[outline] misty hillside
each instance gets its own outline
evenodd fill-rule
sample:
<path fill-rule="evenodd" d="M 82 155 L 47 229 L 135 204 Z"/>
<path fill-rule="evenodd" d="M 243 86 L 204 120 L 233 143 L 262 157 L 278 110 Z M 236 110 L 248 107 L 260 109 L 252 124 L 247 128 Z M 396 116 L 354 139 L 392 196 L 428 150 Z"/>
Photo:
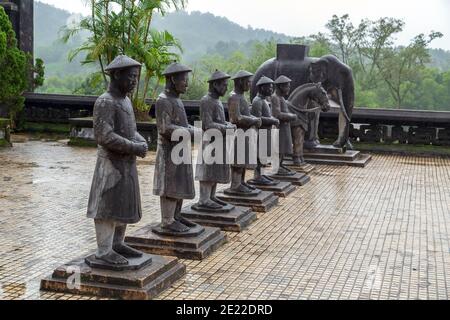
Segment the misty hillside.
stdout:
<path fill-rule="evenodd" d="M 152 26 L 161 30 L 167 30 L 180 39 L 184 50 L 183 57 L 186 61 L 190 62 L 195 60 L 215 47 L 218 42 L 235 42 L 243 44 L 253 40 L 264 40 L 275 39 L 281 42 L 288 41 L 288 37 L 282 34 L 260 29 L 244 28 L 222 17 L 218 17 L 208 13 L 193 12 L 189 13 L 182 11 L 169 14 L 164 17 L 156 16 Z M 47 75 L 61 75 L 68 72 L 80 72 L 79 61 L 69 64 L 67 60 L 67 55 L 70 50 L 78 46 L 82 41 L 83 35 L 73 40 L 68 45 L 57 42 L 59 29 L 70 21 L 71 13 L 40 2 L 35 1 L 35 55 L 42 58 L 46 63 Z"/>
<path fill-rule="evenodd" d="M 289 37 L 285 35 L 261 29 L 244 28 L 237 24 L 223 17 L 219 17 L 209 13 L 194 12 L 190 13 L 179 11 L 170 14 L 164 17 L 157 16 L 153 25 L 156 29 L 167 30 L 180 39 L 184 49 L 184 58 L 189 61 L 194 60 L 205 53 L 219 42 L 229 42 L 246 43 L 253 40 L 257 40 L 261 41 L 273 39 L 283 42 L 289 41 Z"/>
<path fill-rule="evenodd" d="M 262 41 L 272 39 L 282 42 L 289 42 L 289 36 L 261 29 L 245 28 L 223 17 L 219 17 L 209 13 L 194 12 L 190 13 L 180 11 L 171 13 L 164 17 L 156 16 L 154 20 L 153 27 L 171 32 L 180 40 L 184 49 L 183 57 L 185 61 L 189 63 L 193 62 L 206 53 L 217 53 L 230 54 L 226 50 L 237 48 L 244 52 L 250 47 L 248 44 L 256 40 Z M 69 12 L 35 1 L 35 56 L 43 59 L 46 64 L 46 76 L 63 76 L 69 74 L 85 73 L 91 70 L 87 67 L 80 67 L 81 56 L 71 64 L 67 60 L 68 52 L 81 44 L 86 34 L 73 39 L 67 45 L 57 41 L 59 37 L 58 33 L 61 27 L 67 24 L 71 17 Z M 430 53 L 433 61 L 431 66 L 444 70 L 450 70 L 450 51 L 439 49 L 431 49 Z"/>

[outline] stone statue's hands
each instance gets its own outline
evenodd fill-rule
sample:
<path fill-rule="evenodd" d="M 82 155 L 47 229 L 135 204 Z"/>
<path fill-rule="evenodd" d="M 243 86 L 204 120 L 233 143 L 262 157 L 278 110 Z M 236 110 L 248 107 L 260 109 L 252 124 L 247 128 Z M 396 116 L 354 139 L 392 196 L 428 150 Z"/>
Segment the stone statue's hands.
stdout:
<path fill-rule="evenodd" d="M 280 125 L 280 123 L 279 119 L 274 118 L 274 125 L 277 127 L 281 126 Z"/>
<path fill-rule="evenodd" d="M 262 126 L 262 119 L 260 118 L 255 118 L 256 122 L 255 120 L 255 125 L 258 129 L 259 128 Z"/>
<path fill-rule="evenodd" d="M 145 158 L 148 151 L 148 147 L 147 143 L 143 142 L 142 143 L 138 143 L 136 147 L 136 155 L 142 158 Z"/>
<path fill-rule="evenodd" d="M 225 129 L 230 130 L 237 130 L 237 126 L 235 124 L 227 123 L 227 128 Z"/>
<path fill-rule="evenodd" d="M 290 122 L 292 122 L 298 120 L 298 118 L 296 114 L 291 113 L 290 116 Z"/>

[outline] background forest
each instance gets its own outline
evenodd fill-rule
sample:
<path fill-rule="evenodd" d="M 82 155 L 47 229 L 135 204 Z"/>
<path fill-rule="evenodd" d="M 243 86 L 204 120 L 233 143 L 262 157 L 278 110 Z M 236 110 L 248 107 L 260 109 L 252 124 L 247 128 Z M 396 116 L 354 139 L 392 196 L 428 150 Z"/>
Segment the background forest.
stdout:
<path fill-rule="evenodd" d="M 181 44 L 182 51 L 178 50 L 183 62 L 192 66 L 194 70 L 189 90 L 184 99 L 200 99 L 206 92 L 207 88 L 205 80 L 216 68 L 232 73 L 240 69 L 245 69 L 254 72 L 261 63 L 275 55 L 276 43 L 296 43 L 311 45 L 310 56 L 319 56 L 330 53 L 335 55 L 347 63 L 353 68 L 357 86 L 356 103 L 357 107 L 384 108 L 399 108 L 450 111 L 450 52 L 439 49 L 430 49 L 433 39 L 442 36 L 439 32 L 418 36 L 406 47 L 396 47 L 392 44 L 396 34 L 402 31 L 404 25 L 402 21 L 392 18 L 387 18 L 376 21 L 363 21 L 358 25 L 352 25 L 348 16 L 330 17 L 330 21 L 323 21 L 329 31 L 302 38 L 295 38 L 261 29 L 244 28 L 224 18 L 197 12 L 176 11 L 163 16 L 157 15 L 153 17 L 152 28 L 169 31 Z M 73 24 L 83 18 L 36 1 L 35 6 L 35 56 L 44 59 L 46 70 L 46 77 L 44 85 L 38 89 L 39 92 L 73 94 L 100 94 L 104 89 L 103 83 L 94 79 L 91 74 L 99 70 L 95 65 L 81 65 L 84 56 L 78 55 L 69 63 L 68 53 L 80 47 L 90 34 L 84 30 L 70 37 L 66 43 L 61 40 L 63 27 Z M 160 88 L 159 83 L 152 83 L 148 89 L 148 97 L 152 97 Z"/>

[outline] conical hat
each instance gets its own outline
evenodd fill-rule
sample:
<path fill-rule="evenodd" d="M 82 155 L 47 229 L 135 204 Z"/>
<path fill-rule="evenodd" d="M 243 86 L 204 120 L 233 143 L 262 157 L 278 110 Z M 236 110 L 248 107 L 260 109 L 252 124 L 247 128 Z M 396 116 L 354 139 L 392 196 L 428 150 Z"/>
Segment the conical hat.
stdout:
<path fill-rule="evenodd" d="M 168 66 L 164 71 L 162 74 L 165 76 L 174 74 L 181 73 L 192 72 L 192 69 L 188 67 L 177 62 L 174 62 Z"/>
<path fill-rule="evenodd" d="M 264 76 L 260 78 L 256 85 L 259 86 L 266 84 L 273 84 L 274 82 L 273 80 L 268 77 Z"/>
<path fill-rule="evenodd" d="M 253 75 L 253 74 L 247 71 L 243 70 L 240 71 L 231 78 L 233 80 L 244 78 L 252 77 Z"/>
<path fill-rule="evenodd" d="M 216 70 L 211 76 L 208 82 L 211 82 L 224 79 L 229 79 L 231 76 L 222 71 Z"/>
<path fill-rule="evenodd" d="M 118 55 L 107 67 L 106 65 L 105 71 L 108 72 L 114 70 L 127 68 L 134 67 L 142 67 L 141 63 L 140 63 L 133 59 L 125 55 Z"/>

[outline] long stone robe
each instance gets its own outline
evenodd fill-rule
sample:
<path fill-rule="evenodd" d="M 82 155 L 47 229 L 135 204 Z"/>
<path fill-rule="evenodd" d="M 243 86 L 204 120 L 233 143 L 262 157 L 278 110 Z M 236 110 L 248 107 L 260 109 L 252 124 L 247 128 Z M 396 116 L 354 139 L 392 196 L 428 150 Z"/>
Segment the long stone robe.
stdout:
<path fill-rule="evenodd" d="M 290 113 L 288 106 L 284 97 L 280 96 L 279 97 L 276 93 L 272 95 L 271 99 L 272 115 L 280 121 L 279 132 L 279 152 L 281 156 L 287 155 L 291 155 L 293 152 L 293 146 L 291 130 L 291 126 L 290 122 L 296 120 L 291 118 L 294 116 Z"/>
<path fill-rule="evenodd" d="M 110 93 L 105 93 L 96 100 L 93 121 L 95 138 L 98 144 L 98 156 L 90 193 L 87 217 L 95 219 L 107 219 L 122 223 L 137 223 L 142 216 L 140 193 L 136 163 L 137 146 L 139 142 L 145 142 L 145 140 L 137 131 L 134 113 L 130 99 L 127 97 L 123 99 L 115 98 Z"/>
<path fill-rule="evenodd" d="M 266 143 L 267 156 L 270 157 L 271 153 L 272 145 L 271 141 L 272 135 L 272 127 L 274 124 L 272 112 L 268 102 L 265 97 L 264 97 L 259 94 L 253 99 L 251 110 L 251 114 L 256 117 L 262 119 L 262 125 L 258 130 L 265 129 L 267 132 L 267 145 Z M 258 147 L 261 147 L 259 140 L 258 142 Z M 259 150 L 258 153 L 259 156 Z"/>
<path fill-rule="evenodd" d="M 173 131 L 179 129 L 188 130 L 192 136 L 193 130 L 188 123 L 187 117 L 183 103 L 179 98 L 170 96 L 166 92 L 162 92 L 159 96 L 156 102 L 156 116 L 158 135 L 158 142 L 155 169 L 154 177 L 153 194 L 158 196 L 179 199 L 195 199 L 195 192 L 193 175 L 192 158 L 190 151 L 188 156 L 191 161 L 188 163 L 174 164 L 171 157 L 172 151 L 179 141 L 171 141 Z"/>
<path fill-rule="evenodd" d="M 257 164 L 256 157 L 256 152 L 250 156 L 252 151 L 250 147 L 255 150 L 257 150 L 256 146 L 257 140 L 257 134 L 256 129 L 253 125 L 254 118 L 250 112 L 250 107 L 248 102 L 243 94 L 238 94 L 233 91 L 228 100 L 228 109 L 230 121 L 231 123 L 236 125 L 238 129 L 241 129 L 245 131 L 250 130 L 253 137 L 254 144 L 251 144 L 248 137 L 245 138 L 245 151 L 238 148 L 238 143 L 235 143 L 234 162 L 232 166 L 249 169 L 255 169 Z M 242 153 L 243 161 L 238 161 L 241 159 L 237 156 Z M 255 161 L 251 158 L 254 157 Z"/>
<path fill-rule="evenodd" d="M 201 99 L 200 108 L 200 117 L 202 122 L 203 130 L 204 131 L 211 129 L 216 129 L 222 132 L 222 158 L 216 160 L 221 163 L 206 164 L 204 158 L 202 163 L 197 164 L 195 179 L 201 181 L 225 184 L 229 183 L 231 180 L 230 165 L 226 163 L 227 151 L 225 130 L 227 129 L 228 125 L 226 121 L 224 109 L 222 102 L 209 94 Z M 202 145 L 204 153 L 209 144 L 211 143 L 203 141 Z M 218 154 L 213 154 L 213 156 L 218 156 Z"/>

